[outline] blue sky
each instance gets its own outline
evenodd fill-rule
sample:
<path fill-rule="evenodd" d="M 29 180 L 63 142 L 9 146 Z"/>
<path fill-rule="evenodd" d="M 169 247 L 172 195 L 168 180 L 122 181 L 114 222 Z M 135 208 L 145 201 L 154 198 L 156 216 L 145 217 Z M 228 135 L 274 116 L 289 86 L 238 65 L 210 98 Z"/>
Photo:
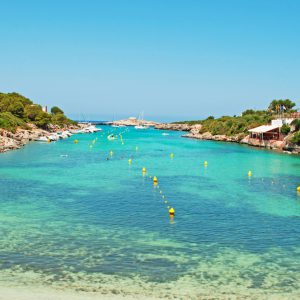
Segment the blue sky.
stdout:
<path fill-rule="evenodd" d="M 300 0 L 281 0 L 225 0 L 198 1 L 186 0 L 140 0 L 32 1 L 0 0 L 0 92 L 18 91 L 38 103 L 61 106 L 69 116 L 102 119 L 119 118 L 144 112 L 145 117 L 167 120 L 196 119 L 212 115 L 238 114 L 246 108 L 264 109 L 273 98 L 290 98 L 299 104 L 300 94 Z"/>

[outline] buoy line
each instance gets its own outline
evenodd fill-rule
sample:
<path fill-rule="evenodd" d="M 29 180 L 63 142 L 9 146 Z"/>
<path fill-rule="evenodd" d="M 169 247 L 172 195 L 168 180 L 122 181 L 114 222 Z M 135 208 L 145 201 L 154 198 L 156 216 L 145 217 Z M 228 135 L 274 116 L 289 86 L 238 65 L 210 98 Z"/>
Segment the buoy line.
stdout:
<path fill-rule="evenodd" d="M 172 219 L 173 220 L 175 216 L 175 210 L 173 206 L 168 205 L 168 201 L 163 193 L 163 192 L 158 184 L 158 180 L 157 176 L 153 176 L 147 175 L 147 170 L 144 166 L 142 169 L 142 172 L 143 176 L 148 178 L 153 181 L 153 185 L 159 193 L 162 199 L 164 204 L 167 205 L 168 212 L 170 219 Z"/>

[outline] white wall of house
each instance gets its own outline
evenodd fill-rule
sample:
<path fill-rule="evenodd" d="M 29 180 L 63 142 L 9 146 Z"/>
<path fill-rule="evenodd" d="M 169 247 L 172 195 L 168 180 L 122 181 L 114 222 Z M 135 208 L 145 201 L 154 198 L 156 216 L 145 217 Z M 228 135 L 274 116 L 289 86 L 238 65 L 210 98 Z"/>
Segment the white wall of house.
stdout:
<path fill-rule="evenodd" d="M 292 118 L 285 118 L 283 119 L 275 119 L 271 121 L 271 125 L 278 126 L 278 127 L 282 127 L 283 123 L 284 124 L 290 125 L 291 123 L 294 119 Z"/>

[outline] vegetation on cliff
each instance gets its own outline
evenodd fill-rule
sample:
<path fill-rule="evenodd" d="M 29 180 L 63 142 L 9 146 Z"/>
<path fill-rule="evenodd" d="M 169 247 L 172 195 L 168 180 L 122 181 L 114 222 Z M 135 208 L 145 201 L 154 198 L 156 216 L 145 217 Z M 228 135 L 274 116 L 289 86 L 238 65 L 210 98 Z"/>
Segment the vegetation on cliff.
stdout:
<path fill-rule="evenodd" d="M 201 124 L 202 126 L 199 133 L 209 132 L 213 135 L 224 135 L 228 136 L 239 135 L 246 135 L 249 129 L 254 128 L 261 125 L 269 124 L 279 113 L 283 115 L 287 113 L 295 112 L 294 108 L 296 104 L 292 101 L 288 99 L 284 100 L 273 100 L 269 105 L 268 109 L 264 110 L 255 110 L 249 109 L 245 111 L 239 116 L 224 116 L 215 119 L 213 116 L 211 116 L 204 120 L 191 121 L 179 122 L 177 123 L 184 123 L 190 125 Z M 288 133 L 290 130 L 289 126 L 288 128 L 284 128 L 284 133 Z M 296 131 L 300 129 L 294 130 Z"/>
<path fill-rule="evenodd" d="M 27 123 L 31 123 L 35 125 L 40 128 L 47 129 L 50 124 L 59 126 L 60 127 L 67 125 L 75 124 L 75 122 L 67 118 L 62 110 L 56 106 L 51 109 L 51 114 L 43 111 L 41 105 L 35 104 L 29 99 L 17 93 L 0 93 L 0 128 L 2 128 L 15 133 L 16 128 L 19 127 L 26 129 L 28 129 Z"/>

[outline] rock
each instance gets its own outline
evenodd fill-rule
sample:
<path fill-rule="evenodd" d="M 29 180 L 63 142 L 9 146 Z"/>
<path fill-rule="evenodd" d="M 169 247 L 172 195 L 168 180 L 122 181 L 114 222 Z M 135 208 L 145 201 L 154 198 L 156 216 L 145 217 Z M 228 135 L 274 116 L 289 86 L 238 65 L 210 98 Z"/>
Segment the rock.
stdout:
<path fill-rule="evenodd" d="M 195 124 L 197 125 L 192 125 L 190 129 L 190 133 L 195 134 L 199 134 L 200 130 L 202 129 L 202 125 L 200 124 Z"/>
<path fill-rule="evenodd" d="M 291 141 L 291 135 L 287 136 L 283 141 L 272 140 L 268 141 L 263 141 L 256 139 L 252 139 L 248 134 L 247 136 L 243 133 L 231 136 L 221 135 L 212 135 L 210 132 L 200 133 L 202 126 L 201 124 L 190 125 L 181 123 L 173 123 L 171 124 L 165 123 L 154 126 L 157 129 L 170 130 L 189 131 L 181 137 L 190 138 L 204 140 L 211 140 L 229 142 L 233 142 L 250 145 L 250 146 L 261 147 L 281 151 L 288 151 L 289 153 L 298 154 L 300 153 L 300 145 L 291 144 L 290 139 Z"/>
<path fill-rule="evenodd" d="M 161 123 L 163 124 L 159 124 L 155 125 L 155 129 L 165 130 L 182 131 L 187 131 L 191 130 L 192 126 L 187 124 L 179 123 Z"/>
<path fill-rule="evenodd" d="M 49 135 L 49 133 L 54 132 L 58 130 L 58 126 L 51 127 L 53 131 L 47 131 L 37 128 L 35 125 L 31 124 L 26 124 L 29 126 L 30 130 L 26 130 L 21 128 L 17 128 L 16 132 L 14 133 L 8 131 L 0 128 L 0 153 L 5 152 L 10 150 L 19 149 L 30 141 L 32 141 L 38 138 L 39 137 Z M 68 127 L 65 129 L 78 129 L 79 127 L 78 127 L 74 125 Z"/>

